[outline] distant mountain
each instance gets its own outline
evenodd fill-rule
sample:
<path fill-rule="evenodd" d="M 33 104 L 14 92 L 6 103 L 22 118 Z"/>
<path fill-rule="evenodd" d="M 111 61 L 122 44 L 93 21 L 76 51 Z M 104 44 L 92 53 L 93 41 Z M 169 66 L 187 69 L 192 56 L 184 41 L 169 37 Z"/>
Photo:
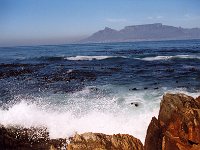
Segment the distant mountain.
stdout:
<path fill-rule="evenodd" d="M 107 27 L 106 26 L 104 30 L 101 30 L 95 33 L 89 37 L 80 41 L 82 43 L 96 43 L 115 42 L 123 42 L 138 41 L 142 41 L 161 40 L 167 40 L 196 39 L 200 39 L 200 28 L 190 28 L 192 29 L 187 28 L 177 27 L 166 25 L 164 25 L 160 23 L 155 23 L 153 24 L 135 25 L 131 26 L 127 26 L 123 29 L 118 31 Z"/>

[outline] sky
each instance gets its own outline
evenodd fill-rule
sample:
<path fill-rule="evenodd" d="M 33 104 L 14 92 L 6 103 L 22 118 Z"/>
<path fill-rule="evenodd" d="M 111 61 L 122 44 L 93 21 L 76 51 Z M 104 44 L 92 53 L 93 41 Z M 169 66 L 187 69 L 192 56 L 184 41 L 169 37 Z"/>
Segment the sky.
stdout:
<path fill-rule="evenodd" d="M 168 25 L 179 26 L 187 28 L 200 27 L 200 0 L 0 0 L 0 46 L 30 45 L 53 44 L 61 44 L 70 43 L 82 39 L 103 28 L 108 27 L 119 30 L 125 26 L 142 24 L 157 23 L 162 23 Z"/>

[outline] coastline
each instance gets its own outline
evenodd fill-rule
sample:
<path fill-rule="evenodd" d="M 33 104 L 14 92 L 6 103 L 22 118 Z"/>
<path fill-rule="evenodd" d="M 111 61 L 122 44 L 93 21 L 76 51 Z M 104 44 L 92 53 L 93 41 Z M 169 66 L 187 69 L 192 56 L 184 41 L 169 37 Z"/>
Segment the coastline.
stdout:
<path fill-rule="evenodd" d="M 22 129 L 5 127 L 1 126 L 0 129 L 0 147 L 4 149 L 24 149 L 22 150 L 31 149 L 42 149 L 46 150 L 67 149 L 73 149 L 77 150 L 86 149 L 122 149 L 126 150 L 130 149 L 137 150 L 169 150 L 173 149 L 182 150 L 189 149 L 194 150 L 200 148 L 200 128 L 200 97 L 194 98 L 180 93 L 174 94 L 166 93 L 163 97 L 160 105 L 160 109 L 158 119 L 155 117 L 153 117 L 149 125 L 147 132 L 144 147 L 139 139 L 127 134 L 120 134 L 108 135 L 101 133 L 91 133 L 91 132 L 80 134 L 76 134 L 68 139 L 50 139 L 48 131 L 44 128 L 40 128 Z"/>

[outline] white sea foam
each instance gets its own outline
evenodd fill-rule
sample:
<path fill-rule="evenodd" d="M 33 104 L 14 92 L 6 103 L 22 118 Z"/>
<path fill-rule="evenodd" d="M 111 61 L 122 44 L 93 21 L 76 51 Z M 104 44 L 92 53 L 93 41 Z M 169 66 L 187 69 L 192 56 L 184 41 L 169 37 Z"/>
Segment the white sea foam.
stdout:
<path fill-rule="evenodd" d="M 144 142 L 146 131 L 152 117 L 155 116 L 157 117 L 159 109 L 159 105 L 163 92 L 155 90 L 149 91 L 139 91 L 135 92 L 123 93 L 124 91 L 119 92 L 118 95 L 110 96 L 112 95 L 101 97 L 102 96 L 91 95 L 91 93 L 87 88 L 82 91 L 62 97 L 61 95 L 51 97 L 52 100 L 59 99 L 63 101 L 65 98 L 67 103 L 54 105 L 48 103 L 46 98 L 39 99 L 39 101 L 44 100 L 43 102 L 39 103 L 37 97 L 35 102 L 30 102 L 29 99 L 23 99 L 19 102 L 14 105 L 10 106 L 8 110 L 0 109 L 0 124 L 7 126 L 12 125 L 16 125 L 26 127 L 35 127 L 42 126 L 47 127 L 51 138 L 63 138 L 71 136 L 76 132 L 80 133 L 89 132 L 98 132 L 102 133 L 109 134 L 125 133 L 130 134 L 138 138 L 143 142 Z M 129 104 L 132 102 L 138 102 L 140 106 L 136 107 Z M 184 90 L 177 89 L 176 92 L 184 92 Z M 198 94 L 192 93 L 192 96 L 198 96 Z M 90 95 L 90 99 L 88 98 L 88 94 Z"/>
<path fill-rule="evenodd" d="M 152 57 L 138 58 L 138 59 L 146 61 L 151 61 L 162 60 L 166 60 L 178 58 L 187 59 L 200 59 L 200 56 L 192 55 L 177 55 L 173 56 L 158 56 Z"/>
<path fill-rule="evenodd" d="M 28 104 L 24 102 L 22 102 L 12 107 L 7 111 L 0 110 L 1 117 L 0 120 L 1 124 L 6 125 L 4 126 L 11 125 L 18 125 L 29 128 L 30 127 L 44 126 L 47 127 L 51 138 L 55 138 L 66 137 L 72 136 L 75 132 L 81 133 L 88 132 L 99 132 L 108 134 L 119 133 L 124 133 L 131 134 L 139 138 L 144 142 L 144 133 L 150 121 L 151 117 L 157 114 L 157 109 L 152 112 L 129 116 L 124 115 L 116 115 L 111 113 L 107 113 L 92 111 L 84 116 L 78 117 L 73 116 L 70 111 L 62 112 L 63 113 L 57 112 L 45 111 L 40 109 L 40 107 L 32 104 Z"/>
<path fill-rule="evenodd" d="M 64 58 L 67 60 L 71 60 L 75 61 L 80 60 L 102 60 L 110 58 L 116 58 L 119 56 L 75 56 L 73 57 L 68 57 Z M 121 56 L 121 58 L 126 58 L 123 56 Z"/>

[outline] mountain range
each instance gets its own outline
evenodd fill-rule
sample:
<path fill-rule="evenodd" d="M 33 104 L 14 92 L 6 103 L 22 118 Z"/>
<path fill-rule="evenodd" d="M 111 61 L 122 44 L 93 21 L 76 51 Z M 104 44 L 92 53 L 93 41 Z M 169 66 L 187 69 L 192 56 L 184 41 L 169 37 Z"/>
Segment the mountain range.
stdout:
<path fill-rule="evenodd" d="M 98 43 L 117 42 L 123 42 L 140 41 L 144 41 L 163 40 L 174 40 L 193 39 L 200 39 L 200 28 L 187 28 L 177 27 L 166 25 L 161 24 L 163 23 L 155 23 L 153 24 L 147 24 L 139 25 L 127 26 L 120 30 L 116 30 L 106 27 L 105 28 L 105 29 L 99 31 L 93 34 L 87 38 L 80 41 L 80 43 Z"/>

